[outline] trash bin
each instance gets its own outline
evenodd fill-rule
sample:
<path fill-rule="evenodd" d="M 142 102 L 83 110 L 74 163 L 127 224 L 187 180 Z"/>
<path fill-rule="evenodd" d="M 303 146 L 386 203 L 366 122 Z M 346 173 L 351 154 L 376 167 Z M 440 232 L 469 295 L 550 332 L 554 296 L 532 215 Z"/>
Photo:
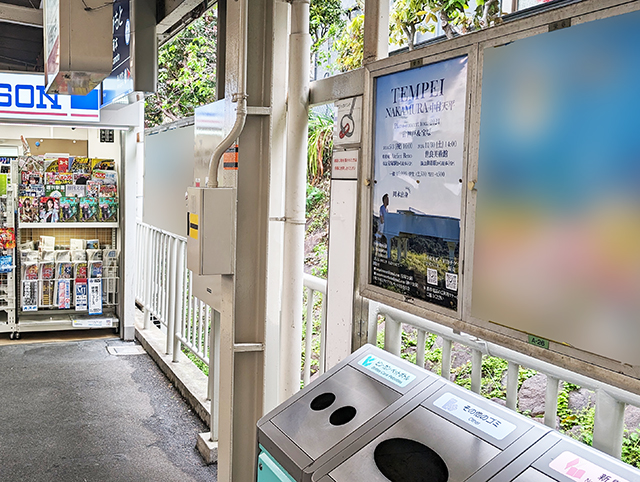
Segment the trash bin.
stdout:
<path fill-rule="evenodd" d="M 443 383 L 441 378 L 431 373 L 371 345 L 366 345 L 261 419 L 258 423 L 258 482 L 285 481 L 308 482 L 314 470 L 341 452 L 347 446 L 360 438 L 381 420 L 393 413 L 413 398 L 434 391 Z"/>
<path fill-rule="evenodd" d="M 480 396 L 463 389 L 445 380 L 436 392 L 413 399 L 418 403 L 408 403 L 392 417 L 383 421 L 357 444 L 347 448 L 347 452 L 317 470 L 315 480 L 323 482 L 464 482 L 486 482 L 551 430 L 536 422 L 531 421 Z"/>
<path fill-rule="evenodd" d="M 491 479 L 489 482 L 640 482 L 640 470 L 633 467 L 575 440 L 554 431 L 546 435 L 514 461 L 501 472 Z"/>

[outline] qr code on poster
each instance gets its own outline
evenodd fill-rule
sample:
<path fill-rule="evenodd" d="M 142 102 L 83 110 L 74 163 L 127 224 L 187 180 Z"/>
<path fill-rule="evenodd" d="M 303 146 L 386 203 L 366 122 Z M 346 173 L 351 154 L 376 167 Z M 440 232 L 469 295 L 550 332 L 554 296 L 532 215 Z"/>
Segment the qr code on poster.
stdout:
<path fill-rule="evenodd" d="M 437 275 L 437 269 L 427 268 L 427 283 L 431 285 L 437 286 L 438 282 Z"/>
<path fill-rule="evenodd" d="M 458 287 L 458 277 L 456 274 L 450 273 L 446 273 L 445 280 L 445 284 L 447 289 L 454 291 L 457 291 Z"/>

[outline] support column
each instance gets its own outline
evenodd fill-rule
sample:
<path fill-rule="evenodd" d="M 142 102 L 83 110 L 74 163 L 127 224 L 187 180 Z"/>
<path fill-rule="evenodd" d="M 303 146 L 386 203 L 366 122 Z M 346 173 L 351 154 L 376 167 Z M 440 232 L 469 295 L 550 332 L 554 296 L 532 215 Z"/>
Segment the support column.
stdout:
<path fill-rule="evenodd" d="M 389 20 L 389 15 L 390 5 L 389 0 L 365 0 L 364 40 L 363 65 L 388 56 Z"/>

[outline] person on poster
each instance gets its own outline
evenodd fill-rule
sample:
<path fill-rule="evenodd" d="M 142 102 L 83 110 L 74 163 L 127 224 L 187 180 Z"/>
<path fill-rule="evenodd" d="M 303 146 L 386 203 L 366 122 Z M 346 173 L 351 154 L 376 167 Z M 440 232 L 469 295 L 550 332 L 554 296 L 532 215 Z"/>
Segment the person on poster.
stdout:
<path fill-rule="evenodd" d="M 41 220 L 44 222 L 58 222 L 58 213 L 56 208 L 54 198 L 49 198 L 46 202 L 45 209 L 42 210 L 41 215 Z"/>
<path fill-rule="evenodd" d="M 387 245 L 387 257 L 389 260 L 391 253 L 391 240 L 386 236 L 385 231 L 385 222 L 387 218 L 389 201 L 389 197 L 387 193 L 385 193 L 382 198 L 382 204 L 379 210 L 379 227 L 378 231 L 381 238 L 384 237 L 385 241 Z"/>

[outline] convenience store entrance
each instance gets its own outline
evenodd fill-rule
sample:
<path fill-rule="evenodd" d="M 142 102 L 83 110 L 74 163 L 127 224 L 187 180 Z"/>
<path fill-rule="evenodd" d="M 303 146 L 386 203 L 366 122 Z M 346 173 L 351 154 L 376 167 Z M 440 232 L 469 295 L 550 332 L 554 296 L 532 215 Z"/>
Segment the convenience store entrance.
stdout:
<path fill-rule="evenodd" d="M 124 339 L 132 340 L 134 335 L 134 271 L 135 231 L 138 168 L 143 158 L 143 143 L 136 142 L 143 127 L 143 102 L 134 96 L 127 104 L 110 105 L 102 109 L 73 101 L 73 96 L 38 99 L 38 75 L 0 73 L 4 85 L 15 93 L 13 105 L 0 111 L 0 332 L 9 334 L 10 338 L 19 338 L 21 333 L 66 330 L 113 329 Z"/>

